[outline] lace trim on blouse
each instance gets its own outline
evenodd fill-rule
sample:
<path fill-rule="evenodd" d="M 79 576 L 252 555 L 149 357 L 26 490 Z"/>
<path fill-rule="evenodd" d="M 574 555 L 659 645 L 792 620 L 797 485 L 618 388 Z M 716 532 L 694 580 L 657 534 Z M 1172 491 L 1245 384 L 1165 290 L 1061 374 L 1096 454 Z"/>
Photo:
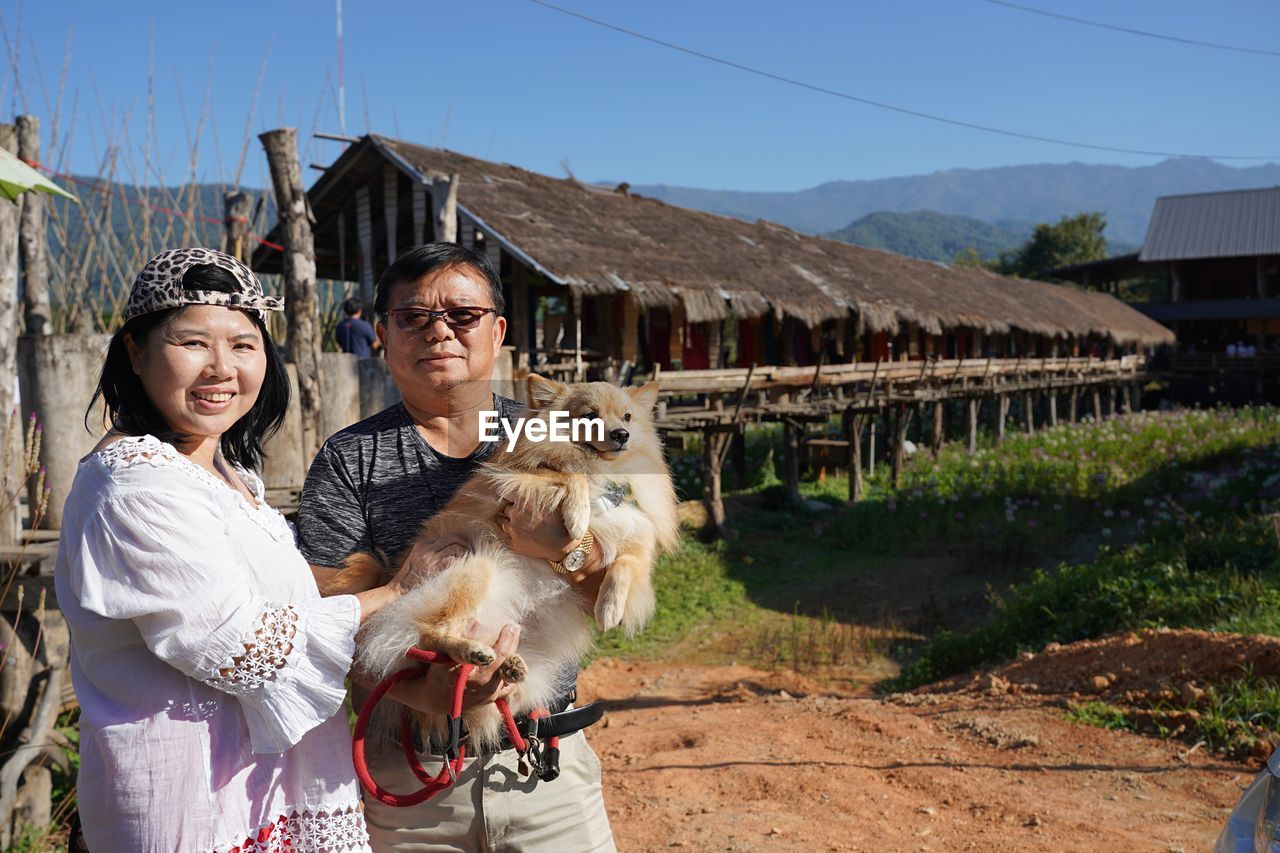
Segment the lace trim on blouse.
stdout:
<path fill-rule="evenodd" d="M 258 507 L 253 506 L 224 482 L 180 453 L 170 444 L 150 435 L 125 437 L 92 454 L 113 470 L 143 463 L 158 467 L 174 464 L 200 482 L 216 490 L 231 489 L 241 508 L 250 519 L 274 538 L 293 540 L 293 534 L 282 514 L 265 502 L 264 482 L 252 472 L 233 466 L 253 492 Z"/>
<path fill-rule="evenodd" d="M 256 829 L 239 842 L 217 848 L 213 853 L 305 853 L 310 850 L 319 853 L 342 853 L 368 850 L 368 837 L 363 813 L 353 805 L 326 810 L 296 810 Z"/>
<path fill-rule="evenodd" d="M 246 695 L 275 679 L 278 673 L 287 666 L 295 647 L 294 640 L 299 628 L 299 617 L 293 606 L 277 603 L 268 603 L 263 611 L 259 626 L 243 642 L 244 653 L 230 657 L 220 665 L 217 675 L 203 681 L 208 685 L 236 696 Z"/>

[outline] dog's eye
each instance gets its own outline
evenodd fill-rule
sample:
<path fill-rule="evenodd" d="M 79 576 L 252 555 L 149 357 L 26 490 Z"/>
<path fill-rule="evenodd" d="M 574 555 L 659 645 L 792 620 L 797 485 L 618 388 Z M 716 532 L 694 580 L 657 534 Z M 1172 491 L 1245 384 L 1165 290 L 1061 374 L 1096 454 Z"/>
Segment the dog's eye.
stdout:
<path fill-rule="evenodd" d="M 593 411 L 588 411 L 582 415 L 582 419 L 593 420 L 598 419 L 598 414 Z"/>
<path fill-rule="evenodd" d="M 624 422 L 628 422 L 629 423 L 631 421 L 632 417 L 631 413 L 627 412 L 629 413 L 624 414 L 623 419 Z"/>

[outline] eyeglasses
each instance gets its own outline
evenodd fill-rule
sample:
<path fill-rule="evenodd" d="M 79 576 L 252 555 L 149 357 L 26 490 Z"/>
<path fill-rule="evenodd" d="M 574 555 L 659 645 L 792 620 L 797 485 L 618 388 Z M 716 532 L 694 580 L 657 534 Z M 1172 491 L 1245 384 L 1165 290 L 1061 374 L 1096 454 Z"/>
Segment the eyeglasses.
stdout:
<path fill-rule="evenodd" d="M 436 319 L 442 319 L 452 330 L 468 330 L 477 326 L 484 316 L 491 313 L 497 315 L 498 309 L 475 306 L 463 306 L 440 310 L 434 310 L 415 307 L 392 309 L 387 312 L 388 316 L 394 319 L 398 328 L 403 331 L 421 331 L 434 323 Z"/>

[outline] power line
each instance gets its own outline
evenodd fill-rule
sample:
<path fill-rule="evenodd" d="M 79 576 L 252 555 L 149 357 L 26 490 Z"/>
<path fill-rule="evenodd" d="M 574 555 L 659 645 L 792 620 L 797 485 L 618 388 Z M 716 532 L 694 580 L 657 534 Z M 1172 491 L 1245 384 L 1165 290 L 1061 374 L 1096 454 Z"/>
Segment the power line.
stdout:
<path fill-rule="evenodd" d="M 985 2 L 1022 11 L 1104 29 L 1156 39 L 1197 46 L 1222 50 L 1275 57 L 1280 57 L 1280 51 L 1276 51 L 1223 44 L 1174 36 L 1099 22 L 1049 11 L 1002 0 L 982 0 Z"/>
<path fill-rule="evenodd" d="M 940 116 L 866 98 L 798 80 L 685 47 L 638 32 L 541 0 L 527 0 L 533 4 L 641 40 L 727 67 L 811 91 L 878 108 L 950 125 L 1011 137 L 1071 147 L 1120 153 L 1165 157 L 1188 157 L 1223 160 L 1278 160 L 1280 155 L 1229 155 L 1176 152 L 1128 148 L 1087 143 L 1037 135 Z"/>

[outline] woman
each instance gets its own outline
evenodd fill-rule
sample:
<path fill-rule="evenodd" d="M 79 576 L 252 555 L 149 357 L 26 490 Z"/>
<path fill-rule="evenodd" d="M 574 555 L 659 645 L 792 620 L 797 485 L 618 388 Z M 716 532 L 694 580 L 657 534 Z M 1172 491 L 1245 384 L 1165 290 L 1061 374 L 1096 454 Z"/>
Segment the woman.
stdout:
<path fill-rule="evenodd" d="M 350 737 L 342 708 L 357 630 L 361 622 L 399 594 L 401 578 L 362 595 L 321 598 L 285 518 L 264 503 L 262 482 L 250 472 L 262 459 L 261 441 L 281 424 L 289 398 L 287 374 L 263 324 L 266 310 L 282 310 L 247 267 L 225 254 L 204 249 L 166 251 L 149 261 L 132 285 L 123 328 L 111 340 L 94 402 L 103 397 L 113 428 L 81 464 L 65 508 L 56 571 L 57 596 L 72 633 L 72 676 L 81 709 L 79 809 L 86 842 L 91 851 L 361 851 L 369 848 L 350 756 Z M 420 706 L 412 685 L 400 701 Z"/>

